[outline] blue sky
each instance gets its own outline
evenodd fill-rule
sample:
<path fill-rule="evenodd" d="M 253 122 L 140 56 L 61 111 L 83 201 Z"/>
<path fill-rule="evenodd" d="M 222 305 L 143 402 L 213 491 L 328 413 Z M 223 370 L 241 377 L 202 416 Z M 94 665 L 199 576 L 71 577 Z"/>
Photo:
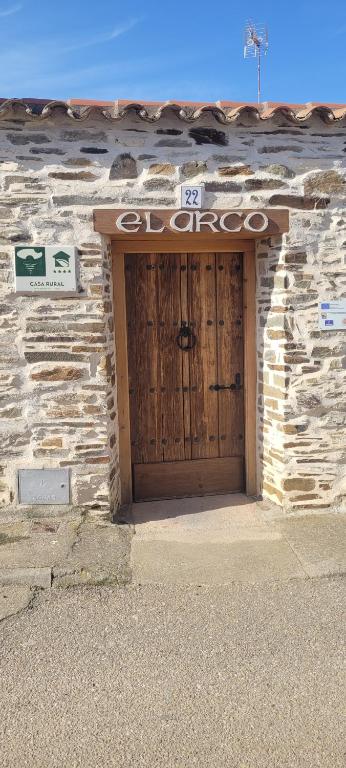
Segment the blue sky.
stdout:
<path fill-rule="evenodd" d="M 222 0 L 214 3 L 209 0 L 156 0 L 115 2 L 110 0 L 47 0 L 0 0 L 0 27 L 2 43 L 0 53 L 0 97 L 84 98 L 109 99 L 123 98 L 157 100 L 214 100 L 256 101 L 256 66 L 254 60 L 243 60 L 243 28 L 248 18 L 267 23 L 269 34 L 269 52 L 264 64 L 262 100 L 296 102 L 314 101 L 327 102 L 346 102 L 346 8 L 344 0 L 300 0 L 263 2 Z"/>

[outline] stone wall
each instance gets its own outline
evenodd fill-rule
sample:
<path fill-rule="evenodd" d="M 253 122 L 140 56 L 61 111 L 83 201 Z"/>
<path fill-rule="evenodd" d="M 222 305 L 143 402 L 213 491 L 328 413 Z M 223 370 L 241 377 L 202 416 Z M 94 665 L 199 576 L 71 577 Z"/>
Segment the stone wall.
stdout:
<path fill-rule="evenodd" d="M 258 413 L 259 492 L 287 508 L 336 505 L 345 491 L 345 333 L 318 331 L 318 300 L 346 296 L 345 127 L 340 123 L 328 126 L 316 117 L 296 128 L 281 116 L 263 124 L 243 117 L 238 125 L 223 126 L 207 115 L 191 126 L 172 115 L 150 125 L 134 115 L 118 123 L 98 116 L 83 123 L 58 113 L 54 118 L 36 119 L 10 114 L 0 120 L 0 178 L 1 342 L 0 363 L 2 438 L 0 453 L 0 498 L 5 509 L 15 508 L 17 468 L 71 466 L 73 505 L 104 511 L 118 506 L 119 494 L 115 372 L 110 254 L 109 244 L 93 231 L 92 212 L 95 207 L 180 207 L 179 184 L 188 180 L 204 182 L 206 208 L 288 207 L 291 213 L 289 234 L 257 242 Z M 19 297 L 13 293 L 13 245 L 18 244 L 76 244 L 80 260 L 80 292 L 75 298 Z"/>

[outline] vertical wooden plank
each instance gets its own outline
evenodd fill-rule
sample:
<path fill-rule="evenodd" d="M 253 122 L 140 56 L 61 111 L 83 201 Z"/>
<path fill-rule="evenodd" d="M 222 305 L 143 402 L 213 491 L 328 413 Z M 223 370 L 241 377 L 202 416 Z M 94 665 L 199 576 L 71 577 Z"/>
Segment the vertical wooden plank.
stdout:
<path fill-rule="evenodd" d="M 219 453 L 220 457 L 229 456 L 239 456 L 244 454 L 244 411 L 243 340 L 243 272 L 242 254 L 218 253 L 216 257 L 217 326 L 217 343 L 218 369 L 217 380 L 220 385 L 236 384 L 236 375 L 240 377 L 241 390 L 222 390 L 218 391 L 219 407 Z"/>
<path fill-rule="evenodd" d="M 207 253 L 195 253 L 188 256 L 188 282 L 189 322 L 193 323 L 192 328 L 197 337 L 196 347 L 188 353 L 190 364 L 191 432 L 192 444 L 192 459 L 218 457 L 218 402 L 217 393 L 210 389 L 211 385 L 217 383 L 216 324 L 215 260 L 215 254 Z"/>
<path fill-rule="evenodd" d="M 126 264 L 127 286 L 127 301 L 129 309 L 129 354 L 132 456 L 133 463 L 148 463 L 184 459 L 184 425 L 182 367 L 182 355 L 175 342 L 181 322 L 180 289 L 180 257 L 173 254 L 137 254 L 129 258 Z"/>
<path fill-rule="evenodd" d="M 137 266 L 135 257 L 133 255 L 125 254 L 125 277 L 126 299 L 127 333 L 128 376 L 129 397 L 130 419 L 131 451 L 132 463 L 139 461 L 140 456 L 138 440 L 138 422 L 137 399 L 137 367 L 136 362 L 137 350 L 137 346 L 136 342 L 137 338 L 136 331 L 137 315 L 136 296 Z"/>
<path fill-rule="evenodd" d="M 145 256 L 136 257 L 137 263 L 137 288 L 136 292 L 137 314 L 137 355 L 136 359 L 137 371 L 137 389 L 138 433 L 142 463 L 162 461 L 163 457 L 162 434 L 162 404 L 160 354 L 159 343 L 159 288 L 160 275 L 159 271 L 160 255 L 152 253 Z"/>
<path fill-rule="evenodd" d="M 244 291 L 243 295 L 244 307 L 244 386 L 245 408 L 245 456 L 246 490 L 247 495 L 257 495 L 256 467 L 256 378 L 257 362 L 256 355 L 256 287 L 255 252 L 255 243 L 249 243 L 248 247 L 244 252 Z"/>
<path fill-rule="evenodd" d="M 158 280 L 158 259 L 156 254 L 135 254 L 126 264 L 126 283 L 127 293 L 129 348 L 129 364 L 132 459 L 133 463 L 162 461 L 161 375 L 159 363 L 159 340 L 157 284 Z"/>
<path fill-rule="evenodd" d="M 181 322 L 180 271 L 180 256 L 173 254 L 160 254 L 160 259 L 158 277 L 158 309 L 159 331 L 159 348 L 161 379 L 162 420 L 162 431 L 163 461 L 181 460 L 185 459 L 183 389 L 182 380 L 184 355 L 179 348 L 176 341 Z"/>
<path fill-rule="evenodd" d="M 119 426 L 119 456 L 121 491 L 121 504 L 129 504 L 132 500 L 132 480 L 131 457 L 130 424 L 129 391 L 127 342 L 126 311 L 125 290 L 124 253 L 116 253 L 113 257 L 113 289 L 114 323 L 117 387 L 118 420 Z"/>
<path fill-rule="evenodd" d="M 191 419 L 190 404 L 191 400 L 190 395 L 190 359 L 189 361 L 190 352 L 185 352 L 181 351 L 182 369 L 183 405 L 184 429 L 185 459 L 191 459 L 192 452 L 191 449 Z M 188 293 L 188 257 L 186 253 L 182 253 L 180 257 L 180 286 L 181 316 L 180 321 L 184 321 L 188 322 L 189 318 Z"/>

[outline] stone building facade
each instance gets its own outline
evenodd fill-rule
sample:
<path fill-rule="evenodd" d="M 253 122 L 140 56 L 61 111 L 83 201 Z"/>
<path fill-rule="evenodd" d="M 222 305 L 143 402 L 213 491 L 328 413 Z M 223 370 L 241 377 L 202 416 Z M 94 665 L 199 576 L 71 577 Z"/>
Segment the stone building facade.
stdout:
<path fill-rule="evenodd" d="M 119 457 L 117 417 L 117 375 L 115 361 L 110 239 L 93 230 L 93 211 L 98 208 L 179 208 L 181 182 L 204 184 L 206 209 L 288 208 L 291 222 L 286 235 L 256 239 L 257 405 L 258 493 L 289 511 L 300 508 L 339 507 L 345 494 L 346 339 L 343 331 L 319 331 L 318 302 L 346 297 L 345 257 L 346 251 L 346 108 L 341 106 L 238 105 L 232 104 L 205 105 L 167 104 L 23 102 L 3 100 L 0 104 L 0 205 L 1 321 L 0 374 L 2 439 L 0 449 L 0 498 L 4 510 L 17 507 L 17 472 L 23 468 L 71 468 L 71 502 L 75 507 L 114 512 L 120 505 Z M 80 285 L 75 297 L 21 296 L 14 291 L 13 254 L 15 244 L 50 244 L 75 245 L 79 253 Z"/>

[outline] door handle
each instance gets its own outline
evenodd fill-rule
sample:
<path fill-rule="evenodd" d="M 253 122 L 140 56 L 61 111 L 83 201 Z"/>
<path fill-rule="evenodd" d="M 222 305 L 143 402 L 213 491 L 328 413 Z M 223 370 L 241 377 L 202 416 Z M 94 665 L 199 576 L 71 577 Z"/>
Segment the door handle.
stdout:
<path fill-rule="evenodd" d="M 212 385 L 208 388 L 212 391 L 216 391 L 227 390 L 237 391 L 242 389 L 240 373 L 235 374 L 235 382 L 227 385 L 217 384 Z"/>
<path fill-rule="evenodd" d="M 188 326 L 186 321 L 182 321 L 180 329 L 176 339 L 177 344 L 179 348 L 183 351 L 187 351 L 193 349 L 195 345 L 197 340 L 195 335 L 192 331 L 190 327 Z"/>
<path fill-rule="evenodd" d="M 226 385 L 214 384 L 216 385 L 212 385 L 208 388 L 212 391 L 231 390 L 241 389 L 239 388 L 241 387 L 236 387 L 236 386 L 233 382 L 232 384 Z"/>

